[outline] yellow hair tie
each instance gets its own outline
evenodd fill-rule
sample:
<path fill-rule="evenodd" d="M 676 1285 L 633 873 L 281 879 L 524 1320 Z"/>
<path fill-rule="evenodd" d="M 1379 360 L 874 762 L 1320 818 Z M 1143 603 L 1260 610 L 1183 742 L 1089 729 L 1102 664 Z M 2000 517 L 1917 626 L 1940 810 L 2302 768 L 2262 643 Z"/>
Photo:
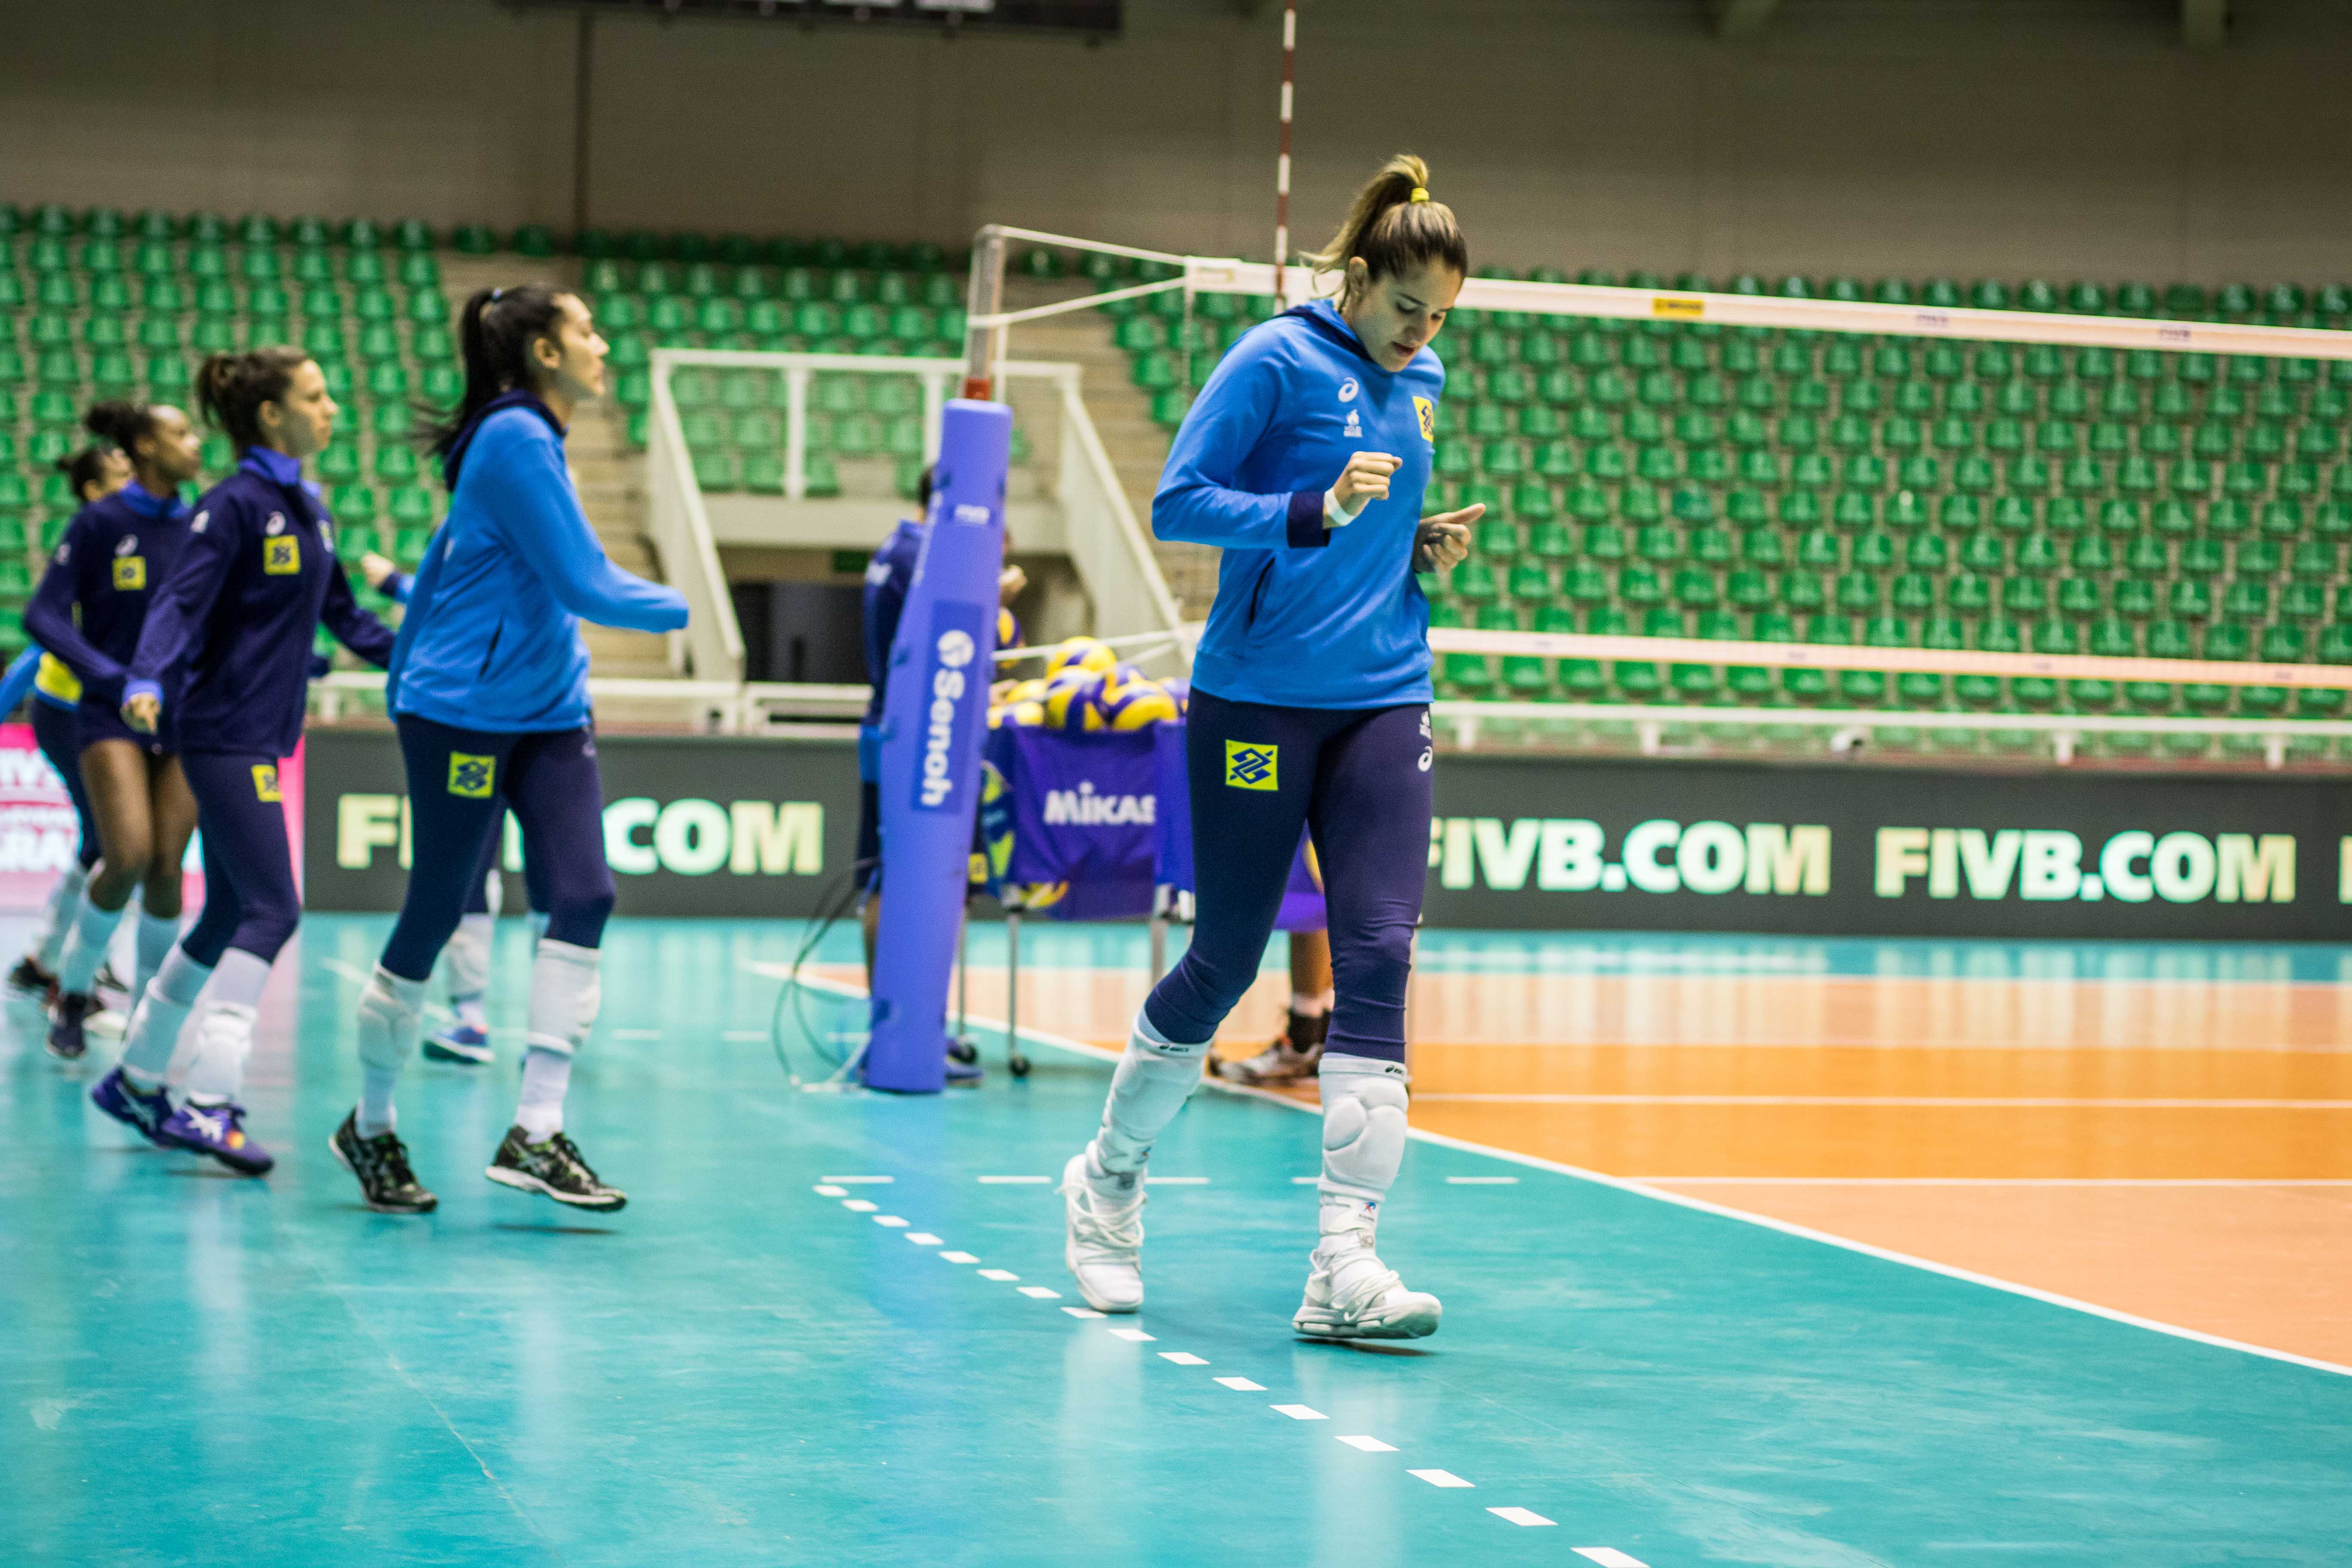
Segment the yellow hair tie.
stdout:
<path fill-rule="evenodd" d="M 1408 200 L 1412 203 L 1427 203 L 1430 198 L 1428 191 L 1423 187 L 1415 186 L 1412 190 Z"/>

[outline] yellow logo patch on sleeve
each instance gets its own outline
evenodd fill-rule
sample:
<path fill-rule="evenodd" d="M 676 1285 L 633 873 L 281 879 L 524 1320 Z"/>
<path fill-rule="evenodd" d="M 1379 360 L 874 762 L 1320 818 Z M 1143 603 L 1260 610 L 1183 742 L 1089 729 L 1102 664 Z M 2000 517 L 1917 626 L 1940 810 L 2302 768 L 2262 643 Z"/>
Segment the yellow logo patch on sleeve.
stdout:
<path fill-rule="evenodd" d="M 282 801 L 278 767 L 273 763 L 257 763 L 252 766 L 251 772 L 257 800 L 266 803 L 278 803 Z"/>
<path fill-rule="evenodd" d="M 1230 740 L 1224 742 L 1224 783 L 1231 787 L 1250 790 L 1273 792 L 1277 790 L 1278 746 Z"/>
<path fill-rule="evenodd" d="M 143 556 L 133 555 L 115 558 L 112 564 L 112 584 L 117 591 L 142 591 L 146 586 L 145 564 Z"/>
<path fill-rule="evenodd" d="M 1433 445 L 1435 435 L 1435 405 L 1432 400 L 1415 396 L 1413 401 L 1418 419 L 1420 431 L 1424 440 Z"/>
<path fill-rule="evenodd" d="M 299 540 L 295 535 L 267 537 L 263 540 L 264 550 L 263 569 L 267 575 L 293 575 L 300 573 Z"/>
<path fill-rule="evenodd" d="M 465 798 L 480 799 L 488 798 L 493 793 L 496 757 L 488 755 L 452 752 L 450 757 L 447 788 L 449 794 Z"/>

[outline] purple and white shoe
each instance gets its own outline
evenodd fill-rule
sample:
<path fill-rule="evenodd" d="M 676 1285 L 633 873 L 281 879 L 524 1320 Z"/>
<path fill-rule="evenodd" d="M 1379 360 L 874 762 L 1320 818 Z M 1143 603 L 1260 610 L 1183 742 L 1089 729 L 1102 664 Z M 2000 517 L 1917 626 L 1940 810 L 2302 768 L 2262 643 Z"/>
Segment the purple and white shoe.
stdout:
<path fill-rule="evenodd" d="M 157 1146 L 171 1147 L 161 1134 L 163 1126 L 174 1113 L 166 1089 L 159 1089 L 151 1095 L 141 1092 L 127 1078 L 119 1066 L 105 1075 L 90 1091 L 90 1099 L 99 1108 L 116 1120 L 134 1129 Z"/>
<path fill-rule="evenodd" d="M 486 1032 L 460 1021 L 455 1022 L 426 1038 L 423 1043 L 423 1052 L 429 1058 L 478 1066 L 489 1063 L 495 1058 Z"/>
<path fill-rule="evenodd" d="M 159 1129 L 158 1142 L 212 1157 L 243 1174 L 263 1175 L 274 1166 L 274 1156 L 245 1133 L 242 1123 L 247 1109 L 231 1101 L 205 1107 L 190 1102 L 176 1109 Z"/>

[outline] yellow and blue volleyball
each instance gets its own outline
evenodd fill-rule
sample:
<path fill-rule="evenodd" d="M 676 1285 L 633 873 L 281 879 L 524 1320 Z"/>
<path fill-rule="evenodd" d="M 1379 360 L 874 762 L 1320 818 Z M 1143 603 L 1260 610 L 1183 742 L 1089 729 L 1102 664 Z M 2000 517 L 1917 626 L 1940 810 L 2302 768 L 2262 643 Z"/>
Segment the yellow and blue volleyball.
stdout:
<path fill-rule="evenodd" d="M 1172 722 L 1180 716 L 1176 701 L 1160 684 L 1146 679 L 1127 682 L 1107 695 L 1101 706 L 1107 729 L 1118 731 L 1139 731 L 1160 722 Z"/>
<path fill-rule="evenodd" d="M 1064 675 L 1050 681 L 1042 703 L 1046 726 L 1072 732 L 1103 728 L 1099 707 L 1104 683 L 1101 674 L 1081 671 Z"/>
<path fill-rule="evenodd" d="M 1008 723 L 1017 727 L 1041 727 L 1046 722 L 1044 703 L 1030 700 L 1008 702 L 992 708 L 989 714 L 989 728 L 995 729 Z"/>
<path fill-rule="evenodd" d="M 1055 647 L 1047 657 L 1045 679 L 1050 680 L 1068 670 L 1080 670 L 1098 675 L 1108 675 L 1114 671 L 1118 662 L 1114 651 L 1099 639 L 1087 637 L 1067 638 Z"/>

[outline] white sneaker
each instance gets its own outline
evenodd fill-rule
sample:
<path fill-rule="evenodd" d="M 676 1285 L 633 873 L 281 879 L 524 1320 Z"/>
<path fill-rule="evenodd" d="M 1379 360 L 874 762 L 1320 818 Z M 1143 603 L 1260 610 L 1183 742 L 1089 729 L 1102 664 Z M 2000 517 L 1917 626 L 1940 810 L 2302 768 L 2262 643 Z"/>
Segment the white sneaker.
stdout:
<path fill-rule="evenodd" d="M 1216 1074 L 1226 1081 L 1253 1086 L 1299 1081 L 1317 1077 L 1324 1047 L 1318 1044 L 1302 1051 L 1285 1036 L 1254 1057 L 1237 1060 L 1221 1060 L 1215 1063 Z"/>
<path fill-rule="evenodd" d="M 1373 1250 L 1369 1232 L 1350 1232 L 1326 1236 L 1312 1254 L 1310 1273 L 1302 1303 L 1294 1319 L 1294 1331 L 1305 1336 L 1331 1339 L 1411 1339 L 1429 1336 L 1438 1329 L 1443 1305 L 1435 1296 L 1406 1289 L 1396 1272 L 1385 1267 Z"/>
<path fill-rule="evenodd" d="M 1144 1300 L 1139 1259 L 1143 1235 L 1140 1213 L 1144 1198 L 1142 1180 L 1139 1174 L 1134 1202 L 1118 1210 L 1101 1208 L 1087 1176 L 1087 1153 L 1083 1149 L 1066 1164 L 1060 1191 L 1066 1197 L 1066 1261 L 1085 1300 L 1095 1310 L 1108 1313 L 1133 1313 Z"/>

